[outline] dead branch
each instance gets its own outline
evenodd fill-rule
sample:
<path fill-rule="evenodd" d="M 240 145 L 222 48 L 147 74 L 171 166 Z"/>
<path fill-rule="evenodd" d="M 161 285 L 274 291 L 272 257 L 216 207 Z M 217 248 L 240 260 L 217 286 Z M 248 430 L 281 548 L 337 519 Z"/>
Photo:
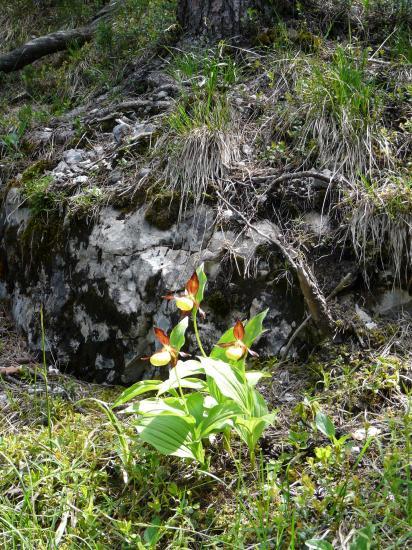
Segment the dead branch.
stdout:
<path fill-rule="evenodd" d="M 87 26 L 75 29 L 65 30 L 58 31 L 32 40 L 6 54 L 0 55 L 0 72 L 8 73 L 19 70 L 24 67 L 45 56 L 61 51 L 65 50 L 74 43 L 82 45 L 86 42 L 91 40 L 100 22 L 110 17 L 113 13 L 120 5 L 123 0 L 112 0 L 108 6 L 105 6 Z"/>
<path fill-rule="evenodd" d="M 312 315 L 309 313 L 301 324 L 297 328 L 292 335 L 288 342 L 286 346 L 281 352 L 282 357 L 286 358 L 294 342 L 303 329 L 304 329 L 312 318 Z M 334 298 L 338 294 L 350 285 L 353 281 L 353 277 L 352 273 L 348 273 L 339 283 L 335 288 L 326 298 L 326 302 L 327 302 Z"/>
<path fill-rule="evenodd" d="M 249 228 L 276 246 L 285 258 L 296 275 L 309 312 L 321 334 L 325 335 L 329 335 L 333 332 L 334 326 L 334 322 L 327 307 L 326 300 L 318 286 L 316 279 L 310 268 L 301 254 L 291 246 L 281 241 L 282 237 L 280 233 L 276 236 L 266 235 L 252 224 L 247 219 L 242 213 L 231 204 L 217 191 L 218 196 L 232 211 L 238 215 Z"/>
<path fill-rule="evenodd" d="M 23 369 L 22 368 L 21 366 L 14 367 L 16 366 L 12 366 L 10 367 L 1 367 L 0 370 L 0 375 L 5 375 L 7 376 L 18 373 L 19 372 Z"/>
<path fill-rule="evenodd" d="M 306 171 L 285 173 L 280 175 L 276 174 L 272 174 L 257 176 L 251 178 L 253 182 L 260 183 L 265 182 L 271 179 L 271 187 L 284 182 L 288 181 L 292 181 L 297 179 L 312 178 L 322 181 L 329 185 L 335 183 L 333 184 L 337 184 L 347 182 L 343 176 L 337 174 L 333 175 L 327 175 L 321 172 L 311 171 Z"/>

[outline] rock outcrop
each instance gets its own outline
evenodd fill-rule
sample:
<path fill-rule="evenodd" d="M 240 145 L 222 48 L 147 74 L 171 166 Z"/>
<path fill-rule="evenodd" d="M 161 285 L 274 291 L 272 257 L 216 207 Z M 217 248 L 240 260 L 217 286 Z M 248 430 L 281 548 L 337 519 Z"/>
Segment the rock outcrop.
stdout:
<path fill-rule="evenodd" d="M 109 206 L 102 208 L 94 222 L 87 223 L 73 217 L 50 219 L 43 226 L 24 204 L 19 187 L 12 187 L 8 192 L 1 211 L 0 226 L 1 297 L 9 299 L 16 324 L 27 336 L 31 350 L 41 352 L 40 306 L 44 307 L 47 348 L 51 359 L 80 377 L 105 382 L 121 382 L 125 383 L 154 374 L 149 364 L 140 359 L 154 351 L 153 326 L 157 325 L 167 331 L 179 317 L 173 305 L 162 299 L 166 292 L 180 289 L 199 263 L 204 262 L 209 278 L 209 283 L 205 308 L 208 314 L 205 321 L 201 322 L 206 347 L 210 348 L 224 330 L 237 318 L 246 318 L 269 306 L 268 331 L 263 337 L 260 346 L 264 354 L 272 355 L 280 351 L 293 329 L 294 323 L 303 317 L 302 297 L 286 293 L 286 284 L 274 282 L 269 260 L 256 254 L 263 240 L 247 232 L 242 236 L 214 227 L 214 216 L 209 208 L 203 207 L 194 215 L 189 212 L 183 220 L 164 231 L 149 224 L 145 217 L 146 204 L 127 213 Z M 248 278 L 238 275 L 253 263 L 255 277 Z M 263 231 L 271 231 L 269 222 L 261 222 Z M 71 156 L 66 154 L 65 161 L 70 167 Z M 194 342 L 189 342 L 189 348 L 195 352 Z"/>

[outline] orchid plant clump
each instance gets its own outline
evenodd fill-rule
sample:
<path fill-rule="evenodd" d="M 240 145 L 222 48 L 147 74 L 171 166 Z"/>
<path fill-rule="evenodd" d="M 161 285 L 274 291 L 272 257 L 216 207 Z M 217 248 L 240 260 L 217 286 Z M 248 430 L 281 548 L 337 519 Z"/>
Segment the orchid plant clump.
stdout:
<path fill-rule="evenodd" d="M 207 278 L 202 264 L 188 281 L 183 294 L 170 294 L 164 298 L 174 302 L 183 315 L 182 319 L 173 329 L 169 335 L 159 328 L 154 329 L 156 338 L 163 347 L 148 358 L 153 366 L 170 366 L 168 380 L 146 380 L 138 382 L 124 391 L 114 403 L 114 408 L 131 402 L 124 412 L 136 414 L 136 429 L 141 439 L 155 448 L 162 454 L 192 459 L 203 465 L 205 461 L 205 443 L 221 432 L 227 442 L 234 430 L 247 445 L 253 462 L 256 444 L 266 427 L 273 422 L 275 414 L 269 412 L 264 399 L 255 386 L 262 377 L 267 376 L 261 371 L 246 371 L 246 358 L 248 354 L 258 355 L 250 349 L 254 342 L 264 331 L 262 326 L 267 310 L 257 315 L 245 323 L 237 321 L 234 327 L 225 332 L 207 356 L 203 347 L 197 325 L 197 314 L 205 315 L 200 307 L 203 300 Z M 189 314 L 192 319 L 194 331 L 201 354 L 198 358 L 183 361 L 178 358 L 189 356 L 181 351 L 185 343 L 185 334 L 189 324 Z M 135 398 L 150 393 L 155 394 L 139 401 Z"/>

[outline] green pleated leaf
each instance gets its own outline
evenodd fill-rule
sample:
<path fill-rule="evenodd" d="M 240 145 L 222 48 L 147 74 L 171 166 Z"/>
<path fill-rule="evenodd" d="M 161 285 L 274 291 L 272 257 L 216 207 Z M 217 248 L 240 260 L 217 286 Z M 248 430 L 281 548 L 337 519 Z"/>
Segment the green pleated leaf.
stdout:
<path fill-rule="evenodd" d="M 200 424 L 198 429 L 199 437 L 203 439 L 214 432 L 220 431 L 229 424 L 232 419 L 237 417 L 242 411 L 239 406 L 232 402 L 227 402 L 215 406 L 209 410 L 207 416 Z"/>
<path fill-rule="evenodd" d="M 246 379 L 251 386 L 256 386 L 259 381 L 263 378 L 271 378 L 271 374 L 260 371 L 248 371 L 245 373 Z"/>
<path fill-rule="evenodd" d="M 171 390 L 179 387 L 200 390 L 205 388 L 205 382 L 202 380 L 196 377 L 196 375 L 204 374 L 204 370 L 200 362 L 194 360 L 184 361 L 179 361 L 176 366 L 176 367 L 170 370 L 169 376 L 168 380 L 164 381 L 158 388 L 158 394 L 159 396 Z"/>
<path fill-rule="evenodd" d="M 157 390 L 161 384 L 161 380 L 144 380 L 136 383 L 127 389 L 118 397 L 112 407 L 117 407 L 124 404 L 138 396 L 148 392 Z"/>
<path fill-rule="evenodd" d="M 248 411 L 250 402 L 250 386 L 242 381 L 239 375 L 237 375 L 230 365 L 222 361 L 214 360 L 210 358 L 200 358 L 202 365 L 208 378 L 212 379 L 212 384 L 208 383 L 211 395 L 219 401 L 222 395 L 231 399 L 239 405 L 246 411 Z M 218 387 L 218 392 L 214 391 Z"/>
<path fill-rule="evenodd" d="M 178 380 L 174 379 L 172 380 L 168 380 L 162 383 L 160 387 L 157 395 L 160 396 L 168 392 L 172 389 L 176 389 L 183 388 L 188 389 L 199 390 L 197 391 L 203 390 L 207 387 L 205 382 L 196 378 L 184 378 L 180 380 L 180 385 Z"/>
<path fill-rule="evenodd" d="M 188 360 L 186 361 L 178 361 L 178 362 L 175 368 L 171 369 L 169 376 L 169 378 L 173 378 L 178 377 L 181 379 L 187 377 L 193 377 L 200 374 L 204 374 L 204 369 L 200 362 L 196 360 Z"/>
<path fill-rule="evenodd" d="M 196 421 L 196 424 L 198 424 L 202 421 L 204 412 L 204 396 L 199 393 L 192 393 L 187 396 L 186 400 L 186 404 L 190 415 L 194 417 Z"/>
<path fill-rule="evenodd" d="M 185 317 L 174 327 L 170 334 L 170 343 L 173 348 L 179 351 L 185 343 L 185 333 L 188 326 L 189 318 Z"/>
<path fill-rule="evenodd" d="M 187 414 L 184 404 L 180 398 L 174 397 L 168 397 L 166 398 L 149 398 L 135 403 L 126 410 L 129 412 L 134 412 L 148 416 L 154 416 L 160 414 L 182 416 L 186 416 Z"/>
<path fill-rule="evenodd" d="M 198 274 L 199 283 L 199 287 L 198 291 L 196 295 L 196 300 L 200 305 L 203 300 L 204 296 L 205 287 L 207 283 L 207 277 L 204 271 L 204 264 L 201 264 L 196 270 L 197 276 Z"/>
<path fill-rule="evenodd" d="M 330 418 L 325 414 L 320 411 L 318 411 L 315 418 L 315 422 L 318 430 L 330 439 L 333 439 L 335 436 L 335 428 Z"/>
<path fill-rule="evenodd" d="M 151 445 L 162 454 L 176 456 L 196 460 L 196 457 L 190 448 L 190 440 L 189 436 L 193 426 L 193 422 L 188 417 L 180 416 L 174 416 L 169 414 L 163 415 L 161 414 L 154 417 L 142 417 L 136 429 L 143 441 Z"/>

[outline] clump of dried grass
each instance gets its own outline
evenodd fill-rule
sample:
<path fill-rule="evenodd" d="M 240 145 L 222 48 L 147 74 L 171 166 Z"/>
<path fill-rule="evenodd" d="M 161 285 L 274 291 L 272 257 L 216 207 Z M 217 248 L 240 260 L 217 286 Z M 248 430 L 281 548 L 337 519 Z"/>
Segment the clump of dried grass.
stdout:
<path fill-rule="evenodd" d="M 185 210 L 189 200 L 197 208 L 204 200 L 210 182 L 215 182 L 224 178 L 233 164 L 239 160 L 240 156 L 239 149 L 242 139 L 240 134 L 233 131 L 224 131 L 203 126 L 194 129 L 185 136 L 169 157 L 165 170 L 165 177 L 168 189 L 172 191 L 179 192 L 182 198 L 181 207 L 181 213 Z"/>
<path fill-rule="evenodd" d="M 407 275 L 412 265 L 412 179 L 404 178 L 385 177 L 381 182 L 371 184 L 366 179 L 362 179 L 363 185 L 353 188 L 347 199 L 350 219 L 348 229 L 354 250 L 359 262 L 363 266 L 366 279 L 368 279 L 368 263 L 380 261 L 383 266 L 393 271 L 395 282 L 400 283 L 403 277 Z"/>
<path fill-rule="evenodd" d="M 329 62 L 313 62 L 307 65 L 307 71 L 296 82 L 292 105 L 288 101 L 288 106 L 283 115 L 280 127 L 281 132 L 291 133 L 298 149 L 310 156 L 316 155 L 318 165 L 336 171 L 342 172 L 353 178 L 360 174 L 364 174 L 379 166 L 391 166 L 391 145 L 383 129 L 382 119 L 384 108 L 384 92 L 377 84 L 367 65 L 367 51 L 357 54 L 348 48 L 338 47 Z"/>

